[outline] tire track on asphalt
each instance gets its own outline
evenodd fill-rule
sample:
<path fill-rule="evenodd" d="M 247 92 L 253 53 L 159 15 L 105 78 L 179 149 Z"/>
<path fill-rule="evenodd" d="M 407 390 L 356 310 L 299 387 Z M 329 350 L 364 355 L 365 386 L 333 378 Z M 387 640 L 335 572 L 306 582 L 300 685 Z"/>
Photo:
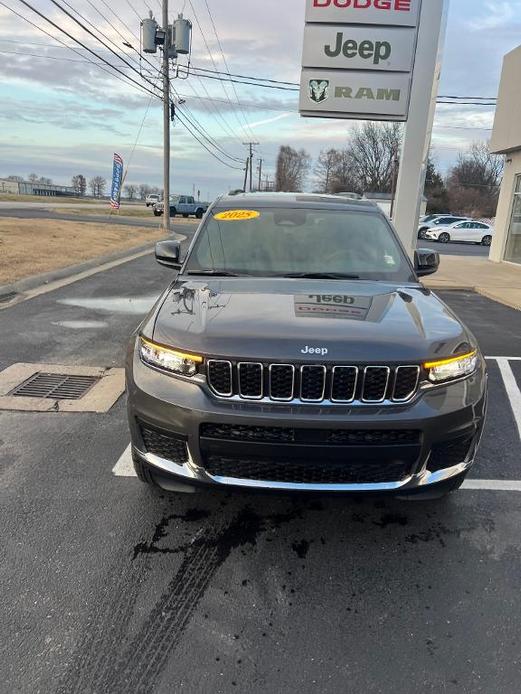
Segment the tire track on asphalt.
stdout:
<path fill-rule="evenodd" d="M 129 692 L 144 694 L 153 691 L 171 654 L 181 639 L 190 619 L 218 569 L 226 560 L 234 548 L 246 544 L 256 545 L 257 536 L 264 526 L 262 518 L 246 507 L 229 524 L 218 526 L 205 537 L 200 537 L 187 549 L 181 566 L 156 604 L 142 628 L 130 643 L 115 667 L 106 671 L 106 676 L 96 691 L 105 694 L 125 694 Z"/>
<path fill-rule="evenodd" d="M 306 505 L 294 506 L 285 513 L 261 516 L 245 505 L 231 521 L 202 526 L 192 541 L 174 548 L 157 546 L 158 540 L 166 536 L 171 519 L 197 520 L 196 511 L 189 511 L 183 516 L 165 516 L 157 526 L 151 543 L 139 543 L 135 548 L 130 568 L 120 566 L 115 569 L 121 576 L 132 573 L 131 582 L 121 580 L 110 590 L 119 592 L 115 601 L 108 595 L 102 607 L 98 610 L 86 636 L 78 644 L 75 661 L 58 689 L 56 694 L 147 694 L 153 692 L 160 680 L 166 663 L 181 640 L 193 614 L 218 570 L 236 547 L 247 545 L 255 546 L 258 535 L 269 527 L 281 525 L 301 517 Z M 129 639 L 128 630 L 147 572 L 152 569 L 152 555 L 157 554 L 174 554 L 185 553 L 181 565 L 135 635 Z M 306 510 L 322 510 L 320 505 L 309 504 Z"/>

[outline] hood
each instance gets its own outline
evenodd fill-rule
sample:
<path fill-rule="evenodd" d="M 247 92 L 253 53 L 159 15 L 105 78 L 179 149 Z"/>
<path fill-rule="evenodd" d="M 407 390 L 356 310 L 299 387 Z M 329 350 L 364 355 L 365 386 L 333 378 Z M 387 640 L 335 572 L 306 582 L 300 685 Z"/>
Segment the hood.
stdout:
<path fill-rule="evenodd" d="M 246 360 L 331 362 L 402 363 L 442 358 L 475 347 L 475 339 L 444 303 L 421 285 L 399 287 L 380 282 L 358 281 L 342 281 L 231 278 L 220 279 L 176 281 L 144 324 L 143 332 L 159 343 L 204 355 Z"/>

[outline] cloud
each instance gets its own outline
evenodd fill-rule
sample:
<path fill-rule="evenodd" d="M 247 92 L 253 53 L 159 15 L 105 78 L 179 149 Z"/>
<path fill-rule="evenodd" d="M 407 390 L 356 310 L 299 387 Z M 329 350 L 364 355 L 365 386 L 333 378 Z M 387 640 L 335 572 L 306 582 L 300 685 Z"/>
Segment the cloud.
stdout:
<path fill-rule="evenodd" d="M 470 28 L 475 31 L 489 31 L 501 27 L 505 27 L 516 15 L 516 5 L 518 14 L 521 8 L 519 3 L 505 1 L 501 2 L 496 2 L 485 2 L 485 13 L 479 17 L 470 21 L 469 24 Z"/>

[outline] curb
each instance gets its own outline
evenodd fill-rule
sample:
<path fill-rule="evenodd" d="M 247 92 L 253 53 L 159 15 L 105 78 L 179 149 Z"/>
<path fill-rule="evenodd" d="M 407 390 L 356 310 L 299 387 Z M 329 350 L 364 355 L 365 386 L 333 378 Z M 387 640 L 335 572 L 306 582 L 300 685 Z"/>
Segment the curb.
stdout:
<path fill-rule="evenodd" d="M 0 286 L 0 310 L 11 307 L 26 300 L 48 292 L 110 268 L 152 253 L 157 239 L 154 242 L 117 252 L 97 257 L 83 263 L 25 278 L 9 285 Z M 174 234 L 169 237 L 179 241 L 184 241 L 188 237 L 178 234 Z"/>
<path fill-rule="evenodd" d="M 8 297 L 14 298 L 14 295 L 21 294 L 41 286 L 57 281 L 62 280 L 111 262 L 121 260 L 127 257 L 132 258 L 135 254 L 143 253 L 149 250 L 152 251 L 157 241 L 96 257 L 79 264 L 68 266 L 55 270 L 21 279 L 11 284 L 5 285 L 0 285 L 0 303 Z M 185 240 L 186 236 L 174 234 L 170 238 L 181 241 Z"/>

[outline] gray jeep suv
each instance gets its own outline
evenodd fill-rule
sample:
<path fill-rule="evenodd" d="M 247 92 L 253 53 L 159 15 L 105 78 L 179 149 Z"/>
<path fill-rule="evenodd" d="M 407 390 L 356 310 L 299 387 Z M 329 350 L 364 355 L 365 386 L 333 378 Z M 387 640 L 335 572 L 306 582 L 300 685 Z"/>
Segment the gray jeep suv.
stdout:
<path fill-rule="evenodd" d="M 127 368 L 128 409 L 134 465 L 140 480 L 171 490 L 192 491 L 199 485 L 276 490 L 395 493 L 404 496 L 440 496 L 460 486 L 473 462 L 484 423 L 487 398 L 486 367 L 475 338 L 444 303 L 420 283 L 418 277 L 436 272 L 440 257 L 431 251 L 416 251 L 414 268 L 387 218 L 372 203 L 308 194 L 258 194 L 221 197 L 207 212 L 183 260 L 178 242 L 170 240 L 157 243 L 157 261 L 176 270 L 172 281 L 130 341 Z"/>

